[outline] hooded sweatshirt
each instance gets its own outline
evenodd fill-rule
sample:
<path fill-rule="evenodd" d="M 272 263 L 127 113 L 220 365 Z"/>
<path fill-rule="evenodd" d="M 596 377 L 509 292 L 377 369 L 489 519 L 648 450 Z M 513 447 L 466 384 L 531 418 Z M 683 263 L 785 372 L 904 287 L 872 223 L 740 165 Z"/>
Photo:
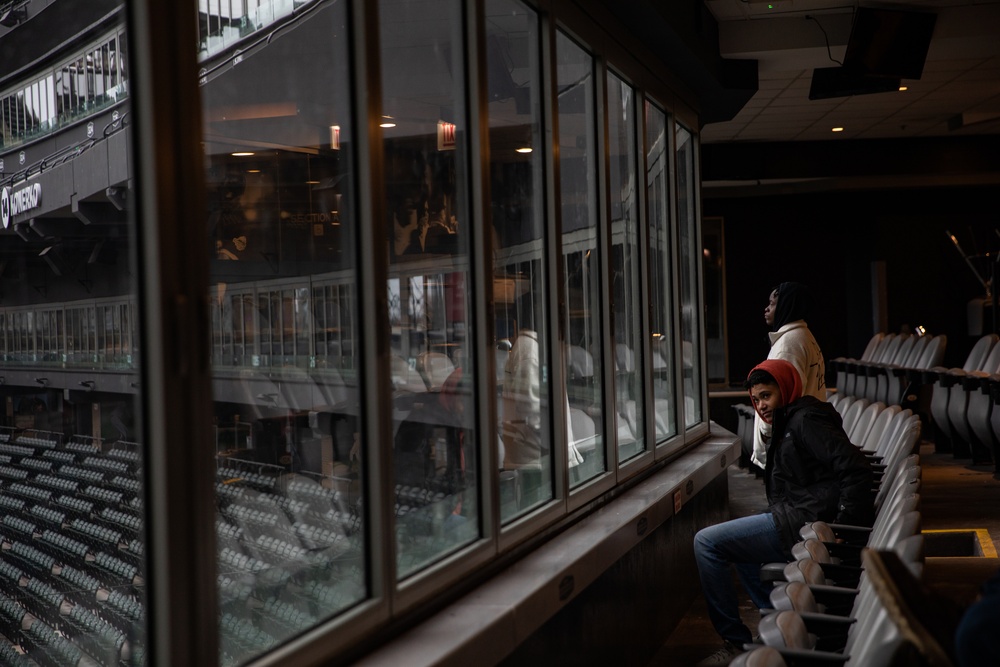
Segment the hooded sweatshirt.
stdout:
<path fill-rule="evenodd" d="M 813 299 L 809 288 L 801 283 L 783 282 L 777 288 L 777 303 L 772 329 L 768 334 L 771 347 L 767 359 L 783 359 L 794 365 L 802 380 L 802 394 L 813 396 L 822 401 L 826 401 L 825 365 L 822 352 L 805 321 L 812 309 Z M 771 431 L 767 424 L 755 417 L 754 442 L 752 460 L 763 468 L 766 463 L 766 450 Z"/>
<path fill-rule="evenodd" d="M 785 360 L 766 360 L 754 368 L 767 371 L 776 379 L 782 396 L 782 407 L 773 411 L 773 438 L 768 448 L 764 479 L 769 505 L 767 511 L 774 515 L 784 546 L 789 549 L 798 539 L 798 530 L 805 522 L 819 520 L 857 525 L 871 525 L 874 515 L 872 487 L 873 477 L 870 465 L 859 449 L 851 443 L 843 429 L 840 415 L 833 406 L 809 396 L 801 396 L 801 381 L 794 367 Z"/>

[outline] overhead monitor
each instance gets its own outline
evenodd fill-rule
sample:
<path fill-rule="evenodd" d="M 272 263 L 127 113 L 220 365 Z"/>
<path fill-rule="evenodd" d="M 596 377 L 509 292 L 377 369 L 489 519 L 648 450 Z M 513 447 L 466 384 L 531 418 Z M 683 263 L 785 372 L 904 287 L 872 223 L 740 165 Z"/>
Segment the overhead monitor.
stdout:
<path fill-rule="evenodd" d="M 920 79 L 936 21 L 936 14 L 931 13 L 859 7 L 856 12 L 844 59 L 844 69 L 859 75 L 893 77 L 905 79 Z"/>
<path fill-rule="evenodd" d="M 808 99 L 813 100 L 895 91 L 899 89 L 900 81 L 899 77 L 872 76 L 854 74 L 846 68 L 838 67 L 816 68 L 813 73 Z"/>

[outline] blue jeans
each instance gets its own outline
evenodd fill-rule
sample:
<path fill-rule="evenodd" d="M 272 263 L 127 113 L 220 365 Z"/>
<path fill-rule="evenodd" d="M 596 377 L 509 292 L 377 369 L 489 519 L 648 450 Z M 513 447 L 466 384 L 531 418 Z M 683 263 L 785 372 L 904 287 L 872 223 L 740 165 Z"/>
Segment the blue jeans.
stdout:
<path fill-rule="evenodd" d="M 713 626 L 723 639 L 740 646 L 753 640 L 751 632 L 741 621 L 731 566 L 734 566 L 744 587 L 757 608 L 770 608 L 769 587 L 762 584 L 759 574 L 761 564 L 769 562 L 788 562 L 791 558 L 790 552 L 783 546 L 775 520 L 769 512 L 740 518 L 707 527 L 699 531 L 694 538 L 694 550 L 703 592 Z"/>

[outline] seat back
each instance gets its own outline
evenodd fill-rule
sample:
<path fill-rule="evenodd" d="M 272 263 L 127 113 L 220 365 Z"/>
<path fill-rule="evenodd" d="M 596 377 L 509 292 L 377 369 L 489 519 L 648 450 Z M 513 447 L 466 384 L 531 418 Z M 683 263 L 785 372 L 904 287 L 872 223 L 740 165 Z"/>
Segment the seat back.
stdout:
<path fill-rule="evenodd" d="M 802 582 L 796 581 L 792 582 L 777 582 L 768 596 L 775 610 L 787 610 L 810 613 L 821 613 L 821 609 L 808 585 Z"/>
<path fill-rule="evenodd" d="M 893 356 L 886 363 L 899 366 L 905 365 L 905 361 L 910 355 L 912 350 L 922 338 L 914 335 L 905 335 L 894 351 Z"/>
<path fill-rule="evenodd" d="M 851 405 L 859 399 L 852 395 L 844 395 L 834 406 L 843 419 L 846 412 Z"/>
<path fill-rule="evenodd" d="M 869 403 L 868 399 L 858 399 L 851 404 L 843 415 L 843 428 L 846 433 L 849 433 L 853 430 L 863 411 L 868 407 Z"/>
<path fill-rule="evenodd" d="M 780 610 L 762 617 L 758 627 L 758 633 L 761 641 L 769 647 L 802 650 L 812 650 L 815 645 L 815 637 L 808 632 L 805 623 L 800 615 L 794 611 Z"/>
<path fill-rule="evenodd" d="M 911 336 L 912 343 L 906 356 L 897 364 L 905 368 L 915 368 L 916 364 L 933 337 L 928 335 L 923 336 Z"/>
<path fill-rule="evenodd" d="M 900 410 L 900 411 L 894 415 L 886 427 L 873 450 L 869 450 L 881 457 L 885 457 L 885 453 L 891 450 L 894 445 L 900 438 L 904 429 L 914 415 L 913 411 L 909 409 Z"/>
<path fill-rule="evenodd" d="M 783 569 L 783 573 L 786 581 L 797 581 L 809 585 L 829 585 L 820 563 L 811 559 L 804 559 L 790 562 Z"/>
<path fill-rule="evenodd" d="M 876 350 L 875 355 L 871 362 L 876 363 L 889 363 L 904 339 L 910 335 L 906 334 L 887 334 L 884 338 Z"/>
<path fill-rule="evenodd" d="M 859 359 L 862 361 L 871 361 L 879 345 L 885 336 L 882 332 L 879 332 L 874 334 L 867 344 L 863 353 Z"/>
<path fill-rule="evenodd" d="M 874 452 L 880 439 L 885 430 L 896 415 L 903 411 L 900 405 L 890 405 L 881 411 L 873 422 L 864 439 L 859 442 L 852 440 L 857 445 L 865 452 Z"/>
<path fill-rule="evenodd" d="M 980 369 L 999 339 L 996 334 L 988 334 L 981 337 L 976 343 L 970 351 L 961 369 L 967 371 Z"/>
<path fill-rule="evenodd" d="M 920 416 L 914 415 L 907 422 L 898 441 L 892 445 L 890 449 L 883 457 L 882 462 L 885 466 L 887 471 L 894 469 L 899 461 L 917 452 L 921 430 Z"/>
<path fill-rule="evenodd" d="M 911 465 L 913 466 L 900 467 L 898 473 L 894 475 L 889 485 L 883 484 L 879 489 L 874 502 L 876 513 L 880 512 L 886 500 L 889 496 L 892 487 L 892 483 L 898 483 L 915 492 L 919 490 L 921 483 L 920 479 L 922 471 L 919 465 Z"/>
<path fill-rule="evenodd" d="M 850 431 L 846 431 L 851 442 L 857 446 L 861 446 L 878 417 L 885 410 L 886 404 L 879 402 L 875 402 L 867 406 L 860 414 Z"/>
<path fill-rule="evenodd" d="M 912 368 L 920 369 L 929 369 L 942 363 L 947 343 L 947 335 L 938 335 L 932 337 L 923 350 L 920 356 Z"/>

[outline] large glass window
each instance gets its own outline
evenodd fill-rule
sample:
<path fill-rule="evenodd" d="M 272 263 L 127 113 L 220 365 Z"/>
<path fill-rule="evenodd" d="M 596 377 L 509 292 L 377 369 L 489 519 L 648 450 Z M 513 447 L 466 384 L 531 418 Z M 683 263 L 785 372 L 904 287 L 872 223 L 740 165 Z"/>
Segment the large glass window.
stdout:
<path fill-rule="evenodd" d="M 663 110 L 647 101 L 645 105 L 646 127 L 645 143 L 647 179 L 647 201 L 649 236 L 649 265 L 651 344 L 651 361 L 649 365 L 653 376 L 653 385 L 656 437 L 660 441 L 677 433 L 676 411 L 674 405 L 674 321 L 673 270 L 674 264 L 670 220 L 670 158 L 672 154 L 667 131 L 667 116 Z"/>
<path fill-rule="evenodd" d="M 585 482 L 608 469 L 604 440 L 604 406 L 601 367 L 602 332 L 601 244 L 596 185 L 597 164 L 595 71 L 593 57 L 562 32 L 558 32 L 556 46 L 556 73 L 559 159 L 559 189 L 562 230 L 563 284 L 566 305 L 562 315 L 568 339 L 566 345 L 566 390 L 575 448 L 583 459 L 571 478 L 571 486 Z"/>
<path fill-rule="evenodd" d="M 498 346 L 496 355 L 498 390 L 500 395 L 501 513 L 505 520 L 553 497 L 552 413 L 547 290 L 549 285 L 542 162 L 544 154 L 542 142 L 538 16 L 517 0 L 490 0 L 487 4 L 487 30 L 490 139 L 490 171 L 491 213 L 495 242 L 494 292 Z M 581 459 L 570 442 L 570 465 L 575 467 Z"/>
<path fill-rule="evenodd" d="M 415 369 L 422 385 L 411 377 L 394 394 L 393 467 L 397 577 L 407 577 L 481 535 L 478 470 L 480 440 L 474 426 L 473 389 L 479 385 L 467 346 L 479 340 L 470 329 L 470 226 L 467 189 L 467 146 L 469 125 L 465 115 L 463 4 L 455 0 L 381 0 L 379 7 L 383 101 L 382 122 L 389 243 L 385 251 L 390 263 L 389 310 L 393 364 L 405 378 L 405 369 Z"/>
<path fill-rule="evenodd" d="M 699 239 L 698 213 L 696 197 L 695 145 L 694 136 L 690 131 L 678 124 L 676 128 L 677 204 L 679 231 L 681 306 L 681 340 L 685 427 L 689 428 L 702 421 L 704 388 L 701 362 L 703 355 L 701 340 L 701 302 L 699 276 L 702 265 L 702 255 Z"/>
<path fill-rule="evenodd" d="M 350 76 L 346 3 L 333 1 L 304 16 L 290 29 L 274 31 L 264 49 L 244 55 L 238 67 L 228 61 L 206 68 L 202 89 L 204 137 L 208 198 L 204 241 L 212 251 L 210 291 L 215 412 L 212 434 L 216 455 L 218 578 L 221 665 L 241 664 L 369 595 L 364 492 L 364 437 L 359 417 L 361 375 L 358 362 L 356 238 Z"/>
<path fill-rule="evenodd" d="M 59 165 L 29 158 L 23 163 L 8 152 L 8 172 L 0 172 L 2 225 L 0 244 L 2 282 L 0 408 L 0 665 L 116 665 L 145 663 L 147 582 L 144 486 L 146 475 L 138 392 L 141 370 L 133 353 L 137 322 L 129 314 L 137 296 L 136 276 L 141 272 L 132 262 L 137 222 L 114 207 L 107 194 L 128 184 L 103 173 L 81 173 L 80 163 L 72 160 Z M 22 81 L 0 98 L 1 144 L 18 143 L 46 128 L 52 117 L 51 61 L 44 76 Z M 132 161 L 124 136 L 132 130 L 119 125 L 100 138 L 107 159 L 126 165 Z M 123 30 L 124 12 L 119 6 L 107 18 Z M 99 320 L 107 333 L 98 349 L 93 324 Z M 73 213 L 82 208 L 92 215 L 88 226 Z M 15 164 L 33 174 L 10 174 Z M 70 180 L 76 189 L 57 187 Z"/>
<path fill-rule="evenodd" d="M 643 372 L 645 365 L 642 355 L 642 312 L 640 292 L 640 263 L 637 176 L 637 147 L 635 90 L 614 74 L 609 72 L 607 87 L 609 146 L 608 174 L 611 234 L 611 307 L 614 348 L 616 426 L 619 461 L 623 462 L 643 451 L 646 447 L 644 413 Z"/>

